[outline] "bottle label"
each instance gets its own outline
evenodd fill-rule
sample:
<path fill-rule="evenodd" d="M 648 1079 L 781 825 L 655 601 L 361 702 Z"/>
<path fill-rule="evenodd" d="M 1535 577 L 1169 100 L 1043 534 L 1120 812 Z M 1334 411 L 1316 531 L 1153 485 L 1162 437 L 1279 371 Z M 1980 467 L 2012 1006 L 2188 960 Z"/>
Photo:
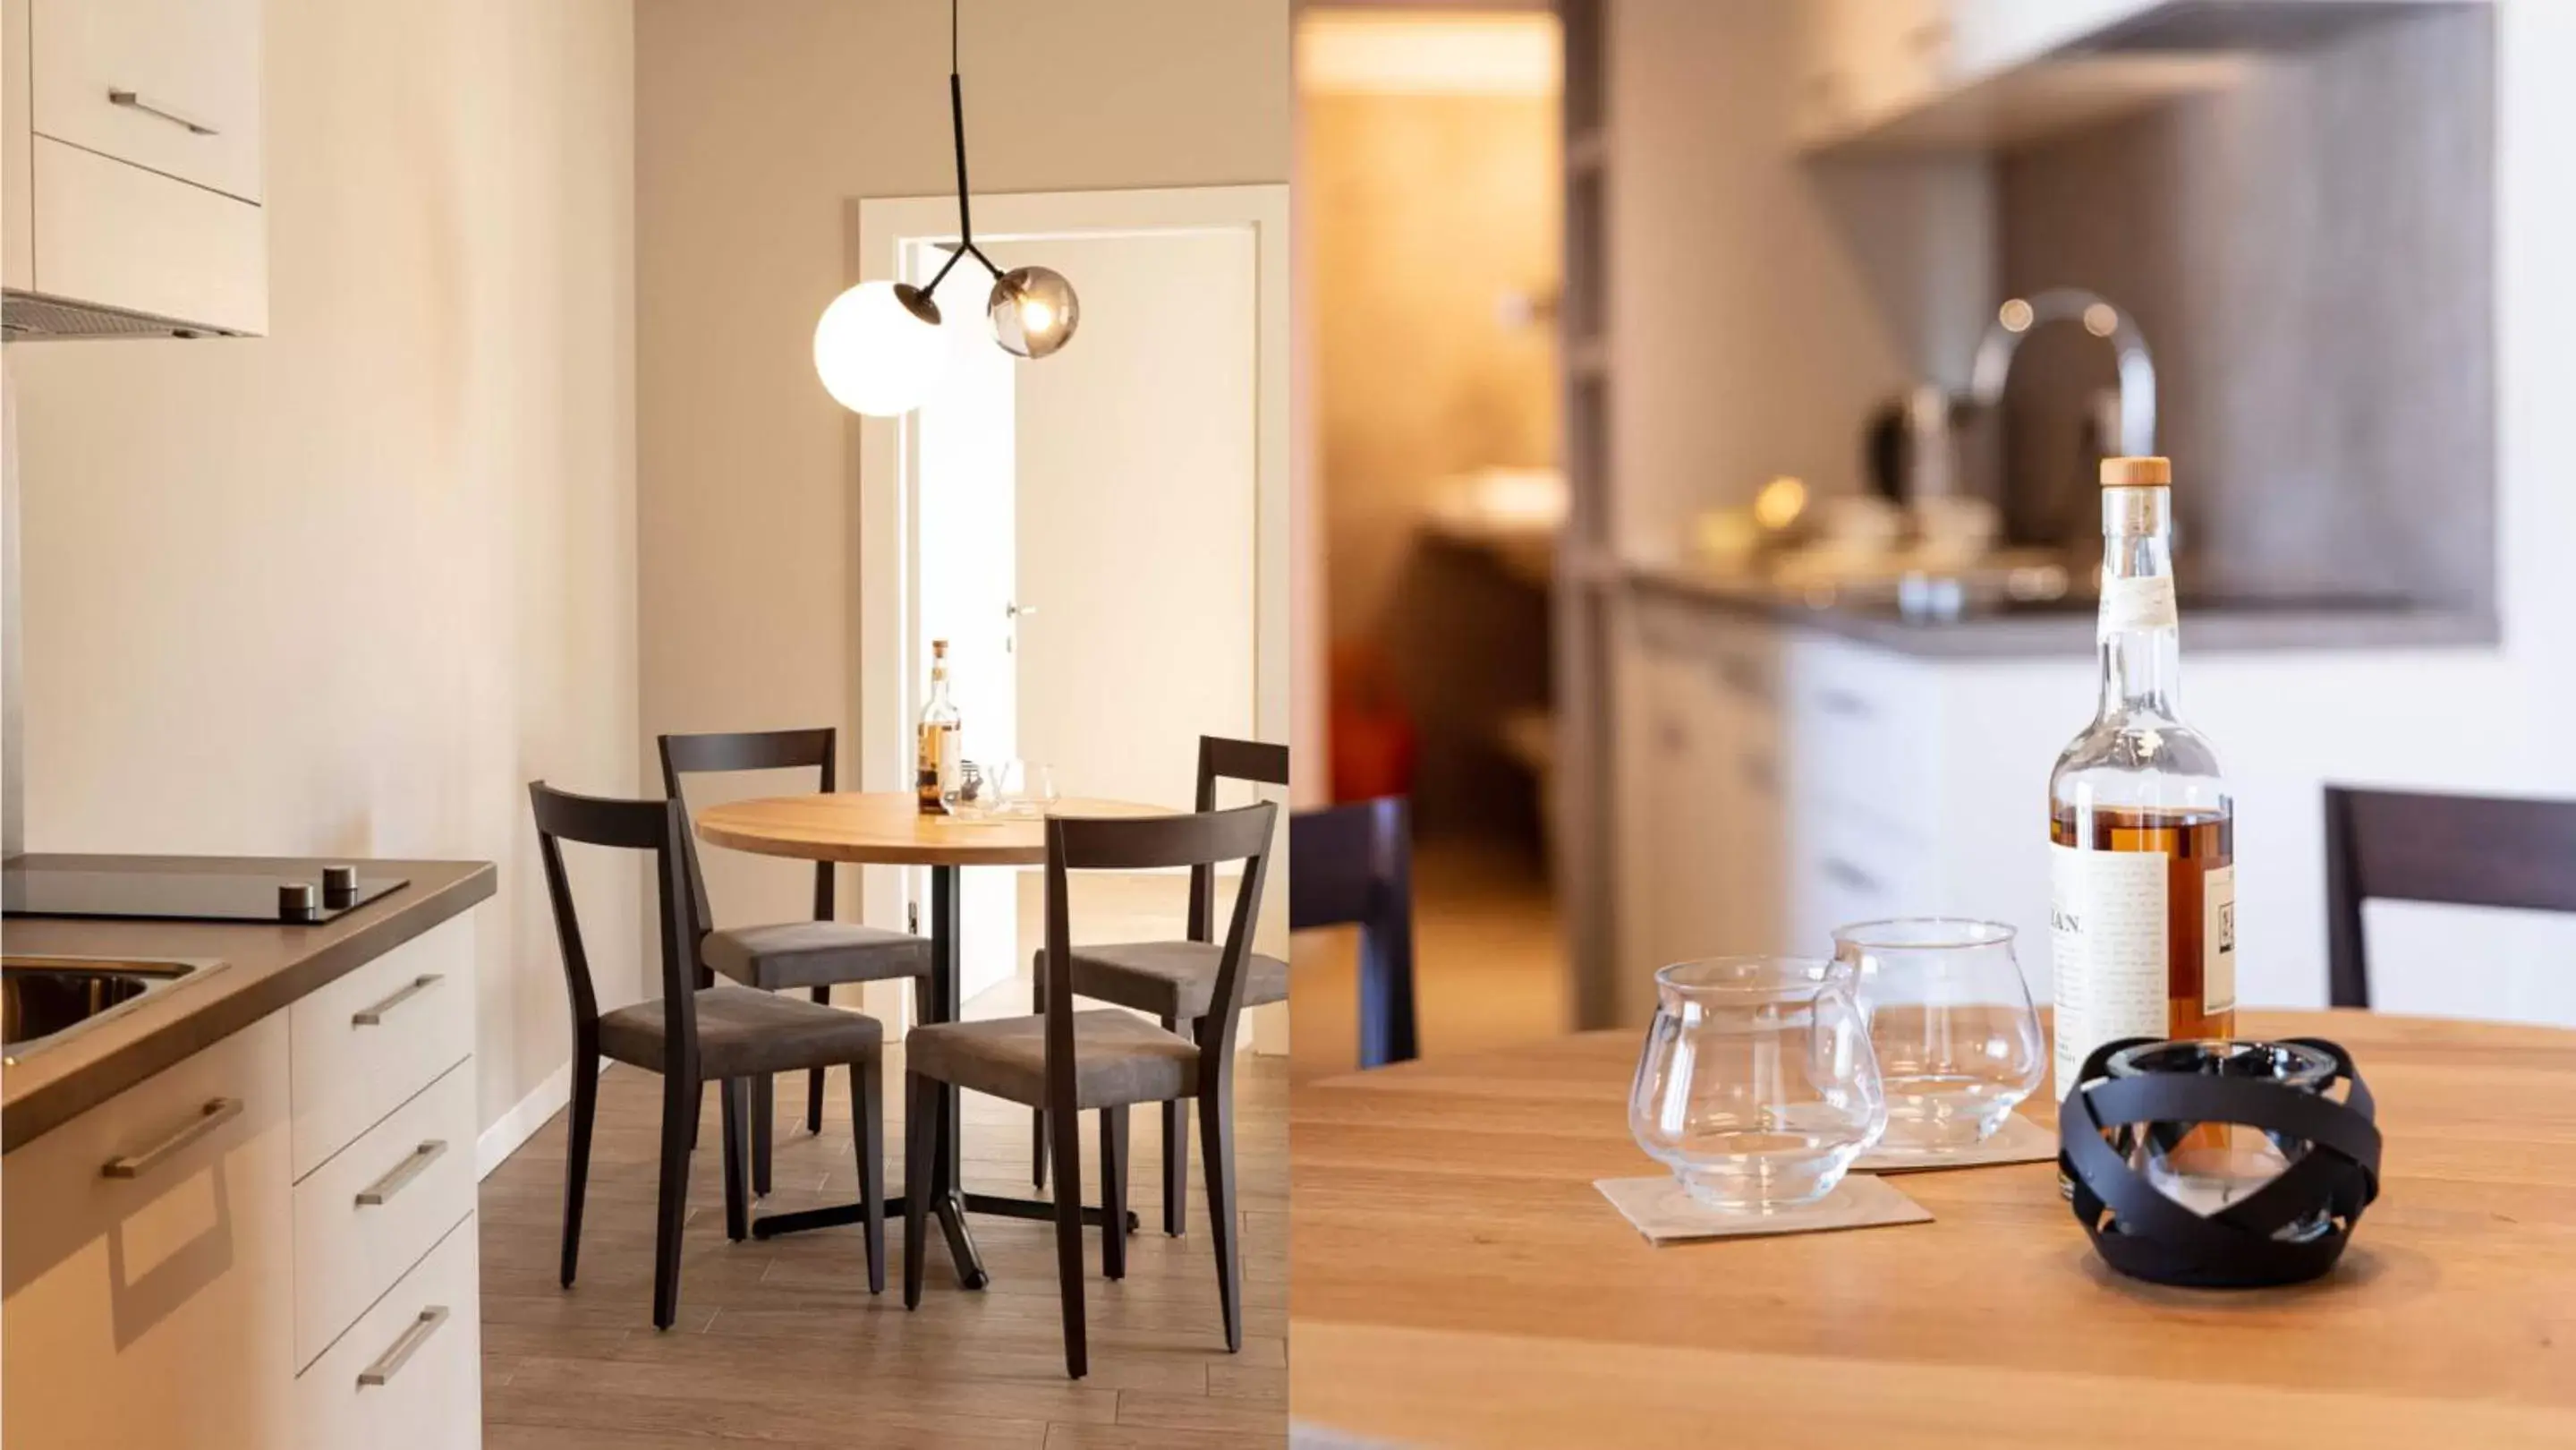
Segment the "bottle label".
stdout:
<path fill-rule="evenodd" d="M 2235 942 L 2233 866 L 2213 867 L 2204 872 L 2203 976 L 2206 1014 L 2214 1015 L 2235 1010 L 2237 992 Z"/>
<path fill-rule="evenodd" d="M 2055 1039 L 2053 1093 L 2061 1101 L 2074 1084 L 2085 1058 L 2102 1043 L 2124 1037 L 2162 1038 L 2168 1032 L 2168 857 L 2165 853 L 2092 850 L 2051 843 L 2052 951 Z"/>
<path fill-rule="evenodd" d="M 2097 641 L 2122 633 L 2177 628 L 2178 620 L 2174 579 L 2167 574 L 2135 577 L 2106 576 L 2102 582 L 2097 628 Z"/>

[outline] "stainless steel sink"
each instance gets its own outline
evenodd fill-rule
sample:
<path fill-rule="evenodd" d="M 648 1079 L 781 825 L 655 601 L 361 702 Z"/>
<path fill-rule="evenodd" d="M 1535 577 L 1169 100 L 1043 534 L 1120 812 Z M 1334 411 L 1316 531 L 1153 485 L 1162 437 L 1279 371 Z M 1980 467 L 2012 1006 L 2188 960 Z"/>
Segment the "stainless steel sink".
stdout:
<path fill-rule="evenodd" d="M 0 958 L 0 1047 L 10 1065 L 71 1038 L 162 993 L 198 979 L 223 965 L 218 959 L 132 959 L 97 957 L 9 955 Z"/>

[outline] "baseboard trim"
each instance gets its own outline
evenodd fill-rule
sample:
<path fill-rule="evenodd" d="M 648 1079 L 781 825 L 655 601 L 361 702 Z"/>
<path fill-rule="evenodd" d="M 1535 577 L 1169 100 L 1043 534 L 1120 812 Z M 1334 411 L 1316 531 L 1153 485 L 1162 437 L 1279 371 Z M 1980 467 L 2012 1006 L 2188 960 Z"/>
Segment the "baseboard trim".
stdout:
<path fill-rule="evenodd" d="M 478 1181 L 492 1173 L 570 1102 L 570 1062 L 548 1075 L 538 1086 L 477 1137 L 476 1168 Z M 603 1075 L 611 1065 L 604 1060 L 600 1065 Z"/>

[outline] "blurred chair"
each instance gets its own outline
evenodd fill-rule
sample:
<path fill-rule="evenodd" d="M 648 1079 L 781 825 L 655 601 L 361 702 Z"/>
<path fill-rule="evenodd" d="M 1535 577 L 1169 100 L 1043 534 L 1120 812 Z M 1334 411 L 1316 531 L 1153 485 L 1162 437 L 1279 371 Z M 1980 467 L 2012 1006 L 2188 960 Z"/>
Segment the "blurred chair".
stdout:
<path fill-rule="evenodd" d="M 1403 797 L 1390 797 L 1295 814 L 1290 825 L 1290 930 L 1356 924 L 1360 929 L 1359 988 L 1359 1065 L 1369 1069 L 1418 1056 L 1413 958 L 1409 807 Z"/>
<path fill-rule="evenodd" d="M 1075 994 L 1155 1015 L 1165 1030 L 1189 1037 L 1199 1033 L 1216 985 L 1220 952 L 1213 940 L 1214 869 L 1203 865 L 1190 870 L 1186 940 L 1073 947 L 1069 989 Z M 1285 787 L 1289 780 L 1289 750 L 1283 745 L 1202 735 L 1199 742 L 1195 810 L 1213 812 L 1220 779 Z M 1175 1099 L 1163 1108 L 1164 1229 L 1175 1237 L 1185 1231 L 1188 1149 L 1187 1102 Z M 1289 967 L 1284 960 L 1255 952 L 1248 959 L 1244 1007 L 1256 1007 L 1287 999 Z M 1049 954 L 1042 948 L 1033 958 L 1033 1011 L 1045 1012 L 1052 975 Z M 1033 1123 L 1032 1182 L 1045 1186 L 1047 1125 L 1041 1112 Z"/>
<path fill-rule="evenodd" d="M 1182 816 L 1098 819 L 1057 817 L 1046 821 L 1045 936 L 1054 960 L 1071 960 L 1068 877 L 1074 871 L 1132 872 L 1244 862 L 1209 999 L 1197 1016 L 1195 1040 L 1116 1009 L 1075 1012 L 1070 991 L 1050 993 L 1043 1012 L 1027 1017 L 923 1025 L 906 1036 L 907 1155 L 905 1305 L 919 1304 L 929 1208 L 947 1189 L 939 1082 L 1044 1109 L 1055 1181 L 1056 1235 L 1067 1370 L 1077 1380 L 1086 1374 L 1079 1113 L 1100 1112 L 1104 1276 L 1123 1279 L 1126 1259 L 1126 1182 L 1129 1106 L 1143 1102 L 1198 1101 L 1209 1211 L 1227 1349 L 1239 1352 L 1242 1337 L 1239 1203 L 1236 1198 L 1231 1084 L 1237 1027 L 1252 974 L 1251 950 L 1278 808 L 1267 802 L 1233 810 Z"/>
<path fill-rule="evenodd" d="M 733 986 L 697 987 L 698 971 L 684 944 L 694 940 L 694 899 L 685 862 L 686 819 L 677 801 L 632 801 L 586 797 L 552 789 L 541 781 L 528 786 L 569 998 L 574 1039 L 560 1277 L 565 1289 L 574 1283 L 602 1056 L 663 1076 L 653 1316 L 657 1328 L 668 1329 L 675 1320 L 689 1162 L 705 1084 L 717 1082 L 722 1102 L 726 1231 L 739 1242 L 747 1232 L 743 1131 L 748 1086 L 775 1073 L 847 1065 L 871 1293 L 883 1290 L 882 1026 L 872 1017 Z M 561 848 L 565 841 L 653 854 L 659 912 L 663 997 L 600 1013 Z"/>
<path fill-rule="evenodd" d="M 807 988 L 814 1003 L 828 1003 L 831 985 L 908 978 L 915 982 L 916 999 L 932 969 L 930 942 L 910 934 L 834 920 L 834 864 L 815 862 L 812 921 L 716 929 L 694 841 L 690 838 L 681 778 L 685 774 L 819 767 L 818 791 L 827 795 L 835 790 L 835 732 L 831 727 L 758 732 L 663 734 L 659 744 L 666 798 L 682 807 L 683 846 L 700 937 L 695 955 L 707 970 L 763 991 Z M 774 1083 L 766 1079 L 753 1086 L 749 1133 L 753 1192 L 766 1195 L 771 1189 Z M 806 1125 L 808 1132 L 821 1132 L 824 1073 L 818 1068 L 807 1076 Z"/>
<path fill-rule="evenodd" d="M 2363 935 L 2362 904 L 2371 898 L 2576 913 L 2576 802 L 2359 790 L 2329 786 L 2325 790 L 2330 1005 L 2367 1008 L 2371 1003 Z"/>

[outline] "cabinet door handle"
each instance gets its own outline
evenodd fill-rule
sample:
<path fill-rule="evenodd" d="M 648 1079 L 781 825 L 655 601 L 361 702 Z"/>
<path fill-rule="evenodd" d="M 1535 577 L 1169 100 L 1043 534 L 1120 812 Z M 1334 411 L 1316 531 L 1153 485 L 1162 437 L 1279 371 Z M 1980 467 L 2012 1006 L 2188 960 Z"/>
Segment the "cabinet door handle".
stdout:
<path fill-rule="evenodd" d="M 1837 857 L 1826 857 L 1821 864 L 1822 870 L 1828 877 L 1849 888 L 1876 895 L 1884 891 L 1881 883 L 1868 873 Z"/>
<path fill-rule="evenodd" d="M 441 1140 L 424 1141 L 397 1166 L 356 1195 L 356 1204 L 361 1207 L 386 1205 L 398 1193 L 447 1152 L 448 1144 Z"/>
<path fill-rule="evenodd" d="M 112 1158 L 102 1166 L 102 1176 L 113 1179 L 130 1180 L 139 1178 L 242 1114 L 245 1105 L 242 1099 L 218 1096 L 206 1102 L 196 1116 L 155 1145 L 139 1153 Z"/>
<path fill-rule="evenodd" d="M 1872 713 L 1867 700 L 1852 692 L 1839 689 L 1827 689 L 1820 692 L 1817 698 L 1820 706 L 1827 714 L 1857 719 L 1866 718 Z"/>
<path fill-rule="evenodd" d="M 424 1309 L 390 1348 L 357 1376 L 360 1388 L 388 1386 L 392 1379 L 451 1316 L 447 1306 L 431 1306 Z"/>
<path fill-rule="evenodd" d="M 433 987 L 443 980 L 442 974 L 424 974 L 393 994 L 379 1002 L 354 1014 L 351 1020 L 353 1026 L 366 1026 L 381 1025 L 386 1015 L 401 1005 Z"/>
<path fill-rule="evenodd" d="M 158 118 L 180 126 L 196 136 L 215 136 L 220 134 L 217 128 L 177 108 L 127 89 L 110 89 L 107 96 L 111 104 Z"/>

